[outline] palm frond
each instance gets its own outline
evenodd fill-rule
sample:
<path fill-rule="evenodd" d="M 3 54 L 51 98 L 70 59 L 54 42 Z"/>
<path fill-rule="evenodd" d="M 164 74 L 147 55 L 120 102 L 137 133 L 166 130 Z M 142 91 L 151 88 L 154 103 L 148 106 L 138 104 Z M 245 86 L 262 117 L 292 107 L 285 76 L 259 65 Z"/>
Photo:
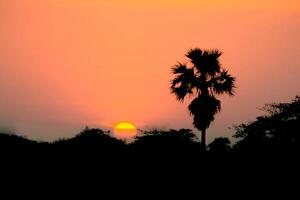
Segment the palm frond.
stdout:
<path fill-rule="evenodd" d="M 195 127 L 201 131 L 209 127 L 210 123 L 213 121 L 216 114 L 221 111 L 221 103 L 214 95 L 227 94 L 231 96 L 234 95 L 235 83 L 235 77 L 232 77 L 228 72 L 223 69 L 219 60 L 222 54 L 222 52 L 218 50 L 204 50 L 198 48 L 190 49 L 186 55 L 190 62 L 193 66 L 189 67 L 185 64 L 179 63 L 172 68 L 172 71 L 175 77 L 171 82 L 170 90 L 176 96 L 177 100 L 183 102 L 187 95 L 197 96 L 190 104 L 188 108 L 194 119 L 193 122 Z"/>
<path fill-rule="evenodd" d="M 193 94 L 193 83 L 195 80 L 194 68 L 188 68 L 184 65 L 179 65 L 172 71 L 176 72 L 177 76 L 171 81 L 171 86 L 170 88 L 172 93 L 176 95 L 176 97 L 179 101 L 183 101 L 185 97 L 189 94 Z"/>
<path fill-rule="evenodd" d="M 201 49 L 197 48 L 192 48 L 194 49 L 190 49 L 186 55 L 186 57 L 188 57 L 191 61 L 196 60 L 202 57 L 203 51 Z"/>
<path fill-rule="evenodd" d="M 178 101 L 183 102 L 185 98 L 187 95 L 192 93 L 192 90 L 186 85 L 181 85 L 177 87 L 171 87 L 171 91 L 174 95 L 175 94 L 176 97 Z"/>
<path fill-rule="evenodd" d="M 194 118 L 193 124 L 197 129 L 201 130 L 205 129 L 209 127 L 211 122 L 214 121 L 215 118 L 214 118 L 217 113 L 221 111 L 221 103 L 219 100 L 212 96 L 200 96 L 196 98 L 190 103 L 189 108 L 190 113 Z"/>
<path fill-rule="evenodd" d="M 212 58 L 217 59 L 224 54 L 222 53 L 224 52 L 222 52 L 217 49 L 213 50 L 208 51 L 208 53 Z"/>
<path fill-rule="evenodd" d="M 203 75 L 205 76 L 208 74 L 212 76 L 220 72 L 221 66 L 219 60 L 219 58 L 222 54 L 223 53 L 218 50 L 203 50 L 196 48 L 188 51 L 188 52 L 186 55 L 197 70 L 198 73 Z"/>
<path fill-rule="evenodd" d="M 219 95 L 225 93 L 231 96 L 235 95 L 234 94 L 235 84 L 236 78 L 231 76 L 228 72 L 229 71 L 223 70 L 218 77 L 214 77 L 211 81 L 212 83 L 212 87 L 214 92 Z"/>
<path fill-rule="evenodd" d="M 172 73 L 175 74 L 179 74 L 183 73 L 187 70 L 187 66 L 184 64 L 179 62 L 173 67 L 172 68 Z"/>

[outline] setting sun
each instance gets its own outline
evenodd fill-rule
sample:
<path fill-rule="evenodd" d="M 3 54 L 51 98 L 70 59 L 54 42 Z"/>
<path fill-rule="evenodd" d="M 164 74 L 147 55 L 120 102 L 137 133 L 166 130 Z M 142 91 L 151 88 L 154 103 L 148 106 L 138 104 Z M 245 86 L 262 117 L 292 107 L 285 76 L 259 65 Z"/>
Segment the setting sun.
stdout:
<path fill-rule="evenodd" d="M 137 133 L 137 129 L 135 125 L 129 122 L 119 122 L 121 123 L 117 123 L 115 127 L 114 132 L 115 136 L 119 138 L 127 138 L 134 137 Z"/>

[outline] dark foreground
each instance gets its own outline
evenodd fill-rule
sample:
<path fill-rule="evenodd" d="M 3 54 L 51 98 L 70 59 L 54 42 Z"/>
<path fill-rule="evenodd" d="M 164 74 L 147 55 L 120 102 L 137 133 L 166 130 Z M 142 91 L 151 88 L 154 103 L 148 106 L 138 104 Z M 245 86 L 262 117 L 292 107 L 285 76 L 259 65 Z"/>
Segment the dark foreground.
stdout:
<path fill-rule="evenodd" d="M 46 146 L 35 146 L 1 147 L 0 153 L 1 159 L 1 180 L 3 184 L 1 194 L 9 188 L 14 190 L 8 194 L 12 197 L 22 191 L 22 197 L 39 192 L 45 197 L 62 197 L 60 193 L 65 193 L 64 197 L 68 199 L 75 196 L 82 195 L 80 199 L 109 198 L 139 198 L 143 199 L 147 197 L 153 199 L 160 197 L 167 199 L 173 198 L 186 199 L 192 199 L 198 195 L 203 199 L 215 197 L 226 198 L 238 197 L 242 199 L 249 197 L 254 198 L 280 194 L 284 194 L 285 199 L 291 199 L 292 195 L 297 194 L 300 167 L 298 161 L 298 155 L 262 154 L 236 154 L 232 153 L 220 154 L 196 151 L 151 151 L 145 150 L 137 152 L 133 150 L 105 150 L 90 146 Z M 244 196 L 240 197 L 239 192 Z"/>

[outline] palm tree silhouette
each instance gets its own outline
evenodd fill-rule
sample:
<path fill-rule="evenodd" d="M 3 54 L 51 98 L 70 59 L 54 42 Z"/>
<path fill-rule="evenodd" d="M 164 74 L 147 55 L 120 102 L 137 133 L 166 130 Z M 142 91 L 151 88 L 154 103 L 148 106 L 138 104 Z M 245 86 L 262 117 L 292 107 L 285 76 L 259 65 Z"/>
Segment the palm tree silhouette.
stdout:
<path fill-rule="evenodd" d="M 188 107 L 190 113 L 193 117 L 193 124 L 201 133 L 201 146 L 202 150 L 206 150 L 206 130 L 210 125 L 217 113 L 221 111 L 221 102 L 215 97 L 219 95 L 226 94 L 230 96 L 234 96 L 235 81 L 236 79 L 229 74 L 228 71 L 222 68 L 219 59 L 222 54 L 219 50 L 202 50 L 198 48 L 190 49 L 186 55 L 189 60 L 189 63 L 179 63 L 172 68 L 172 72 L 175 76 L 171 83 L 171 92 L 176 95 L 177 101 L 183 102 L 187 95 L 194 98 Z"/>

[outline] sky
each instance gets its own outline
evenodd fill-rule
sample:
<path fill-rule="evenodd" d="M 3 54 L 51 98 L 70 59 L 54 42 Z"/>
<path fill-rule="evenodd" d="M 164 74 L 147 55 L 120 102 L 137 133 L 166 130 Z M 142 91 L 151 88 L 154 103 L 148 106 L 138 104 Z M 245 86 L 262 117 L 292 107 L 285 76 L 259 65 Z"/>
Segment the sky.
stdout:
<path fill-rule="evenodd" d="M 178 103 L 168 89 L 172 77 L 170 68 L 179 61 L 186 61 L 184 55 L 191 48 L 218 49 L 225 53 L 221 58 L 222 66 L 237 78 L 236 97 L 221 97 L 223 109 L 208 131 L 208 140 L 221 136 L 231 136 L 234 132 L 228 127 L 253 120 L 262 113 L 259 109 L 266 103 L 288 101 L 300 93 L 300 0 L 253 0 L 249 1 L 231 0 L 109 0 L 0 0 L 0 130 L 11 129 L 20 134 L 34 139 L 50 141 L 59 138 L 73 136 L 86 126 L 112 129 L 119 121 L 132 121 L 139 129 L 160 128 L 193 128 L 192 120 L 187 110 L 187 104 Z"/>

